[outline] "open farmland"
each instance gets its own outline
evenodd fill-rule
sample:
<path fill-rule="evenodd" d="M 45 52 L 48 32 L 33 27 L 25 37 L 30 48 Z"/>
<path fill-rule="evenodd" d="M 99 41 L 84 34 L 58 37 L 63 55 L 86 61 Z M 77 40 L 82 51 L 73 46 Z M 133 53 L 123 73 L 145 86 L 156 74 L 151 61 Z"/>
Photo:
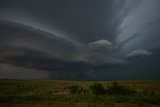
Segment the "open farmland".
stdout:
<path fill-rule="evenodd" d="M 124 94 L 121 90 L 119 93 L 110 93 L 110 89 L 115 90 L 115 87 L 112 86 L 114 82 L 112 81 L 66 81 L 46 80 L 0 80 L 0 107 L 22 107 L 20 106 L 27 107 L 53 107 L 51 106 L 62 107 L 60 106 L 69 107 L 71 106 L 76 107 L 80 106 L 87 107 L 100 107 L 107 106 L 116 107 L 129 107 L 127 106 L 133 107 L 137 107 L 141 106 L 146 107 L 159 107 L 160 105 L 160 81 L 120 81 L 116 82 L 119 89 L 117 90 L 119 90 L 123 89 L 120 87 L 124 87 L 128 91 Z M 97 94 L 93 92 L 92 88 L 89 88 L 95 84 L 96 83 L 97 83 L 103 86 L 104 86 L 105 92 L 104 94 Z M 133 92 L 128 94 L 127 92 Z M 99 90 L 99 88 L 96 89 Z"/>

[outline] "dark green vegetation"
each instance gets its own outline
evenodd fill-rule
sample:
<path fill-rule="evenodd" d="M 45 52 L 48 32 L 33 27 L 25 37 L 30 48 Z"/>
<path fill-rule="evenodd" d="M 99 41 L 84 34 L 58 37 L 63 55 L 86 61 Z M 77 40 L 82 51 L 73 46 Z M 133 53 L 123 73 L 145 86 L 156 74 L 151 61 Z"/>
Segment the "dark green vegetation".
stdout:
<path fill-rule="evenodd" d="M 115 82 L 117 81 L 109 82 L 98 82 L 66 81 L 51 81 L 25 80 L 0 80 L 0 102 L 2 103 L 9 102 L 13 103 L 22 102 L 43 102 L 41 101 L 49 102 L 53 102 L 74 103 L 97 103 L 101 104 L 116 103 L 128 103 L 144 105 L 145 104 L 151 104 L 160 105 L 160 81 L 121 81 Z"/>
<path fill-rule="evenodd" d="M 94 83 L 94 84 L 90 86 L 90 88 L 93 94 L 97 95 L 101 95 L 105 94 L 105 89 L 103 85 L 99 83 Z"/>

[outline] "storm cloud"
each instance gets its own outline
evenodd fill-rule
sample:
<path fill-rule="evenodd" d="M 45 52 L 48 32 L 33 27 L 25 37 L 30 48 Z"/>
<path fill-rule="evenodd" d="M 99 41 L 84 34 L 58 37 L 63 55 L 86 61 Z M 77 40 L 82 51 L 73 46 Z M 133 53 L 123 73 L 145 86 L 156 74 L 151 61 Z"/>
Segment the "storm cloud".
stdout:
<path fill-rule="evenodd" d="M 111 42 L 107 40 L 106 40 L 102 39 L 104 40 L 100 40 L 90 43 L 87 45 L 90 51 L 90 60 L 88 60 L 92 63 L 96 65 L 106 64 L 107 65 L 115 65 L 124 63 L 124 61 L 123 60 L 114 58 L 114 55 L 113 55 L 117 47 L 118 46 L 116 46 Z"/>
<path fill-rule="evenodd" d="M 25 79 L 29 78 L 33 79 L 35 77 L 30 77 L 25 74 L 29 73 L 34 74 L 36 79 L 77 79 L 81 80 L 92 79 L 100 80 L 127 79 L 156 79 L 160 77 L 160 72 L 159 74 L 160 67 L 158 66 L 160 62 L 159 58 L 160 52 L 159 53 L 160 47 L 160 1 L 158 0 L 33 0 L 16 0 L 12 1 L 8 0 L 1 0 L 0 3 L 0 70 L 1 78 L 10 78 Z M 143 74 L 145 78 L 138 76 Z M 23 72 L 26 77 L 23 76 Z M 45 77 L 43 78 L 44 73 Z M 143 58 L 143 60 L 139 59 Z"/>
<path fill-rule="evenodd" d="M 89 49 L 91 49 L 91 51 L 95 51 L 101 48 L 105 49 L 110 48 L 111 48 L 113 44 L 111 44 L 113 43 L 107 40 L 99 40 L 88 44 Z"/>
<path fill-rule="evenodd" d="M 130 53 L 126 56 L 127 58 L 138 57 L 148 56 L 151 55 L 151 52 L 149 52 L 146 50 L 138 49 L 140 50 L 135 50 Z"/>

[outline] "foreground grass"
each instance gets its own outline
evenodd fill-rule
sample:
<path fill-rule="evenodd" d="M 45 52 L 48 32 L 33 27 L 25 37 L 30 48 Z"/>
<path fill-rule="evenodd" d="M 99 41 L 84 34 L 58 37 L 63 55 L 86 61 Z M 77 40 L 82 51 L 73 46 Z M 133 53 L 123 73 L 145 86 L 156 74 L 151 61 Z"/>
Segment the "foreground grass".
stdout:
<path fill-rule="evenodd" d="M 112 106 L 117 104 L 125 106 L 126 105 L 133 105 L 133 107 L 135 107 L 138 105 L 149 105 L 160 106 L 160 81 L 119 81 L 119 83 L 125 85 L 123 86 L 128 86 L 133 89 L 137 91 L 137 93 L 133 95 L 108 95 L 110 94 L 104 95 L 95 95 L 90 92 L 87 94 L 71 94 L 70 91 L 69 87 L 76 85 L 80 87 L 80 88 L 89 89 L 89 87 L 96 82 L 89 81 L 91 82 L 77 81 L 46 81 L 40 80 L 42 81 L 36 80 L 0 80 L 0 103 L 2 107 L 7 104 L 8 106 L 9 107 L 14 104 L 17 104 L 17 106 L 21 106 L 19 105 L 22 104 L 30 103 L 34 105 L 38 102 L 43 104 L 56 104 L 60 106 L 62 105 L 66 105 L 81 106 L 88 107 L 89 106 L 93 107 L 95 105 L 104 106 L 108 105 Z M 112 82 L 108 82 L 105 81 L 101 82 L 97 82 L 103 84 L 106 88 L 110 86 Z"/>
<path fill-rule="evenodd" d="M 49 96 L 37 95 L 23 95 L 19 96 L 1 96 L 1 102 L 26 102 L 26 101 L 30 102 L 47 101 L 59 102 L 74 103 L 72 102 L 79 103 L 107 103 L 105 104 L 110 103 L 114 103 L 114 102 L 118 103 L 122 103 L 126 102 L 126 103 L 143 104 L 158 104 L 159 106 L 160 102 L 160 96 L 151 96 L 153 97 L 147 96 L 110 96 L 100 95 L 102 96 L 98 95 L 76 95 L 60 96 L 56 96 L 52 95 L 52 96 L 47 95 Z"/>
<path fill-rule="evenodd" d="M 105 103 L 107 104 L 101 103 L 73 103 L 57 102 L 37 102 L 39 103 L 31 102 L 22 102 L 18 103 L 2 103 L 1 102 L 0 107 L 159 107 L 159 105 L 149 104 L 143 104 L 143 105 L 128 103 Z"/>

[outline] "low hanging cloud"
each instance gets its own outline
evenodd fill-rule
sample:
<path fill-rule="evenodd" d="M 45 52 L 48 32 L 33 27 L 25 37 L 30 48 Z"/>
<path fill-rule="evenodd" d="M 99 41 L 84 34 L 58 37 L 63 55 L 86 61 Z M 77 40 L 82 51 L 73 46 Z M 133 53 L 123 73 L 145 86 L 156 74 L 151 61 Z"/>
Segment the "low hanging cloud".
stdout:
<path fill-rule="evenodd" d="M 112 42 L 111 42 L 107 40 L 106 40 L 102 39 L 104 40 L 99 40 L 88 44 L 88 46 L 91 51 L 95 51 L 100 49 L 104 49 L 111 48 L 113 46 Z"/>
<path fill-rule="evenodd" d="M 116 65 L 123 64 L 124 62 L 123 60 L 116 58 L 113 56 L 114 52 L 114 51 L 117 47 L 118 46 L 113 46 L 115 45 L 111 42 L 107 40 L 103 40 L 105 39 L 101 40 L 100 40 L 90 43 L 87 45 L 90 51 L 90 57 L 89 59 L 92 64 L 97 65 L 105 64 L 108 65 Z"/>
<path fill-rule="evenodd" d="M 20 66 L 15 66 L 10 64 L 0 63 L 0 70 L 1 70 L 0 74 L 0 78 L 5 78 L 20 79 L 46 79 L 48 78 L 50 74 L 48 73 L 50 72 L 45 70 L 32 68 L 27 68 Z"/>
<path fill-rule="evenodd" d="M 138 49 L 139 50 L 135 50 L 128 54 L 126 57 L 127 58 L 139 57 L 150 56 L 151 54 L 152 53 L 146 50 Z"/>

